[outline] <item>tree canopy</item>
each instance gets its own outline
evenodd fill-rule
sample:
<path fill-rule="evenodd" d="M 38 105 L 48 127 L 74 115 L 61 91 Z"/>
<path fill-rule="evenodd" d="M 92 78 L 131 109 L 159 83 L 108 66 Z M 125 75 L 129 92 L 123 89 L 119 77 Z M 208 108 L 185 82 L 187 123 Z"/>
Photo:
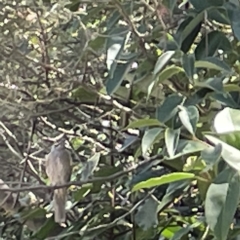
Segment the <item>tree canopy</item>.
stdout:
<path fill-rule="evenodd" d="M 0 226 L 2 239 L 14 239 L 153 240 L 217 239 L 222 240 L 238 239 L 240 234 L 239 215 L 240 183 L 240 87 L 239 77 L 240 2 L 236 0 L 141 0 L 137 1 L 117 0 L 97 0 L 93 1 L 75 0 L 64 1 L 38 0 L 13 1 L 1 0 L 0 7 L 1 39 L 0 44 L 0 153 L 0 183 L 1 221 Z M 73 164 L 71 182 L 68 183 L 67 219 L 65 224 L 60 225 L 54 222 L 52 206 L 52 191 L 63 186 L 50 186 L 45 170 L 45 158 L 54 143 L 63 135 L 67 137 L 67 148 L 72 156 Z"/>

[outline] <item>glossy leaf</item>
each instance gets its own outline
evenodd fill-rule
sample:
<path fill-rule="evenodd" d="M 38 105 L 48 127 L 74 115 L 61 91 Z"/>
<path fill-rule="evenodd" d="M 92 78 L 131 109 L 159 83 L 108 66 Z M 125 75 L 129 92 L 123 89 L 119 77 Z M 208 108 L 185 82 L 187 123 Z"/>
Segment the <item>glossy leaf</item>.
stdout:
<path fill-rule="evenodd" d="M 219 31 L 211 31 L 211 32 L 202 38 L 200 42 L 197 46 L 195 50 L 195 55 L 197 60 L 203 59 L 210 56 L 210 57 L 214 56 L 215 52 L 219 49 L 220 49 L 227 52 L 231 50 L 231 44 L 229 40 L 225 35 L 225 34 Z"/>
<path fill-rule="evenodd" d="M 183 57 L 182 62 L 183 60 L 183 67 L 185 71 L 186 74 L 190 80 L 193 80 L 193 76 L 195 72 L 195 65 L 194 67 L 195 61 L 195 56 L 192 54 L 188 54 L 190 55 L 185 54 Z"/>
<path fill-rule="evenodd" d="M 225 1 L 223 0 L 200 0 L 202 1 L 194 0 L 189 0 L 190 2 L 194 7 L 196 9 L 199 11 L 202 11 L 210 7 L 218 7 L 223 5 Z"/>
<path fill-rule="evenodd" d="M 162 71 L 160 73 L 156 81 L 155 80 L 156 84 L 157 84 L 164 81 L 165 80 L 170 78 L 176 74 L 184 71 L 183 68 L 181 68 L 177 66 L 170 66 L 166 68 Z"/>
<path fill-rule="evenodd" d="M 174 157 L 175 158 L 189 154 L 193 154 L 197 152 L 199 152 L 207 148 L 208 148 L 208 144 L 207 146 L 204 142 L 189 140 L 184 140 L 180 139 L 177 148 L 176 153 Z"/>
<path fill-rule="evenodd" d="M 158 211 L 160 212 L 164 210 L 164 208 L 176 198 L 182 194 L 182 193 L 188 186 L 191 181 L 191 180 L 187 179 L 189 180 L 182 180 L 170 183 L 169 184 L 167 188 L 166 193 L 163 198 L 161 202 L 158 207 Z"/>
<path fill-rule="evenodd" d="M 217 92 L 222 92 L 223 90 L 223 78 L 218 78 L 214 77 L 214 78 L 207 79 L 207 80 L 203 82 L 199 82 L 195 83 L 195 85 L 196 87 L 207 88 Z"/>
<path fill-rule="evenodd" d="M 224 133 L 236 131 L 240 131 L 240 110 L 236 109 L 232 109 L 228 107 L 226 107 L 215 116 L 214 123 L 213 123 L 215 131 L 218 133 Z"/>
<path fill-rule="evenodd" d="M 180 134 L 180 130 L 179 129 L 175 130 L 168 128 L 165 131 L 165 142 L 167 150 L 168 153 L 170 158 L 172 158 L 175 154 L 176 149 L 178 144 Z"/>
<path fill-rule="evenodd" d="M 167 174 L 160 177 L 152 178 L 145 181 L 141 182 L 137 184 L 133 187 L 132 191 L 136 191 L 145 188 L 150 188 L 159 186 L 165 184 L 177 181 L 188 179 L 192 179 L 196 176 L 195 175 L 191 173 L 177 172 L 175 173 Z"/>
<path fill-rule="evenodd" d="M 187 53 L 192 45 L 195 39 L 199 33 L 204 15 L 203 12 L 193 17 L 189 17 L 181 23 L 179 27 L 175 36 L 175 38 L 179 46 L 180 45 L 181 46 L 181 50 L 185 53 Z"/>
<path fill-rule="evenodd" d="M 101 154 L 99 153 L 95 153 L 85 164 L 83 167 L 81 175 L 81 180 L 84 181 L 85 181 L 91 176 L 98 165 L 99 159 L 100 161 Z"/>
<path fill-rule="evenodd" d="M 231 69 L 226 63 L 215 57 L 209 57 L 202 60 L 196 61 L 195 63 L 195 67 L 197 68 L 201 68 L 212 69 L 226 72 L 230 73 L 231 71 Z"/>
<path fill-rule="evenodd" d="M 143 154 L 146 154 L 150 147 L 152 146 L 156 139 L 163 130 L 163 128 L 159 128 L 161 127 L 157 128 L 152 128 L 148 130 L 146 130 L 142 139 L 142 150 Z"/>
<path fill-rule="evenodd" d="M 196 106 L 190 105 L 192 106 L 188 106 L 186 109 L 188 113 L 190 121 L 191 124 L 194 132 L 196 132 L 197 126 L 198 121 L 199 123 L 199 112 Z"/>
<path fill-rule="evenodd" d="M 237 208 L 240 195 L 240 190 L 239 186 L 240 182 L 240 178 L 239 173 L 232 174 L 234 173 L 228 170 L 221 173 L 214 182 L 210 186 L 207 193 L 206 197 L 205 208 L 206 219 L 208 224 L 209 224 L 210 228 L 214 233 L 215 237 L 220 240 L 228 240 L 227 236 L 229 231 L 230 225 L 232 223 L 235 212 Z"/>
<path fill-rule="evenodd" d="M 215 144 L 215 145 L 220 144 L 222 145 L 222 156 L 226 163 L 230 165 L 232 168 L 238 171 L 240 171 L 240 150 L 239 150 L 232 146 L 228 144 L 213 136 L 209 135 L 205 135 L 206 138 L 211 142 Z"/>
<path fill-rule="evenodd" d="M 228 14 L 226 8 L 224 6 L 220 6 L 222 7 L 210 8 L 208 11 L 208 15 L 209 19 L 213 20 L 219 23 L 227 25 L 230 25 L 230 22 Z"/>
<path fill-rule="evenodd" d="M 129 71 L 132 64 L 132 61 L 129 62 L 125 64 L 120 64 L 116 66 L 114 73 L 113 73 L 111 78 L 108 79 L 106 84 L 106 88 L 108 95 L 111 95 L 117 91 L 117 90 L 120 86 L 125 76 L 128 72 Z"/>
<path fill-rule="evenodd" d="M 187 38 L 203 19 L 203 15 L 204 17 L 203 13 L 201 13 L 199 14 L 193 18 L 191 20 L 186 26 L 182 32 L 181 33 L 181 42 L 182 42 Z"/>
<path fill-rule="evenodd" d="M 240 149 L 240 131 L 235 131 L 231 132 L 221 133 L 216 135 L 219 139 L 228 144 L 238 149 Z"/>
<path fill-rule="evenodd" d="M 201 223 L 202 222 L 197 222 L 191 225 L 185 226 L 182 229 L 178 230 L 170 240 L 180 240 L 185 236 L 191 231 L 194 230 L 192 229 L 198 227 Z"/>
<path fill-rule="evenodd" d="M 237 108 L 238 106 L 239 105 L 235 102 L 230 94 L 225 92 L 226 93 L 220 92 L 216 92 L 218 93 L 213 93 L 212 92 L 211 97 L 216 100 L 216 102 L 223 104 L 225 106 L 227 106 L 233 108 Z"/>
<path fill-rule="evenodd" d="M 180 108 L 178 115 L 183 125 L 188 131 L 191 135 L 195 135 L 194 132 L 193 126 L 192 125 L 190 121 L 190 118 L 188 112 L 186 108 L 182 106 L 180 107 L 179 105 L 179 110 Z"/>
<path fill-rule="evenodd" d="M 204 171 L 207 171 L 213 167 L 216 163 L 220 159 L 222 151 L 222 145 L 220 144 L 215 145 L 217 146 L 207 148 L 202 151 L 201 153 L 201 157 L 204 161 L 206 164 L 206 169 L 205 167 Z"/>
<path fill-rule="evenodd" d="M 156 117 L 160 122 L 164 123 L 170 119 L 176 114 L 177 114 L 178 109 L 178 105 L 180 105 L 183 101 L 183 97 L 176 94 L 175 94 L 168 96 L 165 100 L 161 106 L 157 107 L 156 113 Z"/>
<path fill-rule="evenodd" d="M 175 53 L 175 51 L 168 51 L 164 53 L 158 58 L 158 59 L 155 65 L 153 72 L 154 75 L 157 75 L 170 60 L 173 56 Z"/>
<path fill-rule="evenodd" d="M 106 61 L 109 72 L 110 78 L 112 77 L 117 65 L 117 60 L 118 60 L 122 50 L 123 50 L 127 34 L 127 28 L 123 27 L 119 27 L 121 28 L 117 28 L 112 31 L 111 30 L 112 37 L 110 37 L 108 38 L 106 43 L 107 57 Z M 117 32 L 118 36 L 115 35 Z"/>
<path fill-rule="evenodd" d="M 233 32 L 235 36 L 239 41 L 240 39 L 240 25 L 239 21 L 240 15 L 240 11 L 239 7 L 238 7 L 234 4 L 230 2 L 229 2 L 225 4 L 225 6 L 227 10 L 231 25 Z"/>

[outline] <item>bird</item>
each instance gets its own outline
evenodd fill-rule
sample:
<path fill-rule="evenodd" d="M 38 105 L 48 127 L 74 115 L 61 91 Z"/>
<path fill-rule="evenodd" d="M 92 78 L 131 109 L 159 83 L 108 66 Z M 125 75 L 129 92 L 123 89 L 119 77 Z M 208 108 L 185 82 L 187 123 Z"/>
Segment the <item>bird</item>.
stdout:
<path fill-rule="evenodd" d="M 53 145 L 50 152 L 46 157 L 46 173 L 49 179 L 52 186 L 65 184 L 70 181 L 72 169 L 71 166 L 71 157 L 68 151 L 65 147 L 65 140 L 63 137 L 61 140 L 53 144 Z M 65 207 L 67 199 L 67 187 L 56 189 L 55 188 L 53 195 L 54 220 L 55 222 L 60 224 L 65 222 L 66 220 L 66 212 Z"/>

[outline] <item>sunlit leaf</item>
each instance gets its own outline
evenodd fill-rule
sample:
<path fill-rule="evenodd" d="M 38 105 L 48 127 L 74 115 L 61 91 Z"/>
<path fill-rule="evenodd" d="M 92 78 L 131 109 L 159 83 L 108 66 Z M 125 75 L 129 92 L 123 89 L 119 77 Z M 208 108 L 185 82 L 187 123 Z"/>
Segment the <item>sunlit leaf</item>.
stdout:
<path fill-rule="evenodd" d="M 234 215 L 237 208 L 240 195 L 240 187 L 239 189 L 240 180 L 239 173 L 233 172 L 227 169 L 221 173 L 210 186 L 207 193 L 206 197 L 205 208 L 206 220 L 214 234 L 217 239 L 227 240 L 228 231 L 233 220 Z"/>
<path fill-rule="evenodd" d="M 156 139 L 162 131 L 164 129 L 162 128 L 158 127 L 160 128 L 153 128 L 145 131 L 144 135 L 142 139 L 142 150 L 143 154 L 145 154 L 151 146 L 152 146 Z"/>
<path fill-rule="evenodd" d="M 180 131 L 179 129 L 175 130 L 168 128 L 165 131 L 165 142 L 168 153 L 170 158 L 173 158 L 174 155 L 177 147 L 180 135 Z"/>
<path fill-rule="evenodd" d="M 132 191 L 136 191 L 145 188 L 150 188 L 159 186 L 165 184 L 173 182 L 187 179 L 191 179 L 195 177 L 195 175 L 191 173 L 177 172 L 175 173 L 167 174 L 160 177 L 152 178 L 148 180 L 141 182 L 137 184 L 133 187 Z"/>
<path fill-rule="evenodd" d="M 168 51 L 164 53 L 158 58 L 158 59 L 155 65 L 153 72 L 154 75 L 157 75 L 170 60 L 173 56 L 175 53 L 175 51 Z"/>
<path fill-rule="evenodd" d="M 231 69 L 226 63 L 219 59 L 215 57 L 209 57 L 202 60 L 197 61 L 195 62 L 195 66 L 196 68 L 200 68 L 213 69 L 230 73 L 231 71 Z"/>
<path fill-rule="evenodd" d="M 208 140 L 216 145 L 219 144 L 221 144 L 222 148 L 222 156 L 226 163 L 227 163 L 234 169 L 238 171 L 240 171 L 240 150 L 239 150 L 232 146 L 228 144 L 213 136 L 209 135 L 205 135 L 205 136 Z"/>
<path fill-rule="evenodd" d="M 150 127 L 151 126 L 162 126 L 162 124 L 156 119 L 139 119 L 141 120 L 137 120 L 130 123 L 129 124 L 125 129 L 134 128 Z"/>
<path fill-rule="evenodd" d="M 224 133 L 236 131 L 240 131 L 240 110 L 236 109 L 232 109 L 228 107 L 226 108 L 225 108 L 216 115 L 213 123 L 215 131 L 218 133 Z"/>

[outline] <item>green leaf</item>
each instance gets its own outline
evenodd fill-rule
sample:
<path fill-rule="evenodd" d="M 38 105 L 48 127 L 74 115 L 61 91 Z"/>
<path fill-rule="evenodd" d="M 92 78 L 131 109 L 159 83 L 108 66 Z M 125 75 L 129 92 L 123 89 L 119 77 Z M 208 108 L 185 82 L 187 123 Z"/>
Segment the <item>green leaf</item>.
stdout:
<path fill-rule="evenodd" d="M 123 49 L 125 44 L 126 37 L 128 33 L 128 28 L 126 27 L 119 27 L 114 29 L 109 33 L 113 35 L 109 37 L 106 42 L 107 57 L 106 62 L 109 73 L 110 78 L 112 78 L 117 65 L 117 60 L 118 60 Z M 116 35 L 117 33 L 117 37 Z"/>
<path fill-rule="evenodd" d="M 90 90 L 83 87 L 80 87 L 76 89 L 72 92 L 72 97 L 76 99 L 82 101 L 91 102 L 95 103 L 98 97 L 98 95 L 96 93 Z"/>
<path fill-rule="evenodd" d="M 194 64 L 195 62 L 195 58 L 194 54 L 188 54 L 190 55 L 184 54 L 183 58 L 182 59 L 183 63 L 182 64 L 186 74 L 190 80 L 193 80 L 193 76 L 195 73 L 195 69 Z"/>
<path fill-rule="evenodd" d="M 208 12 L 208 18 L 215 21 L 225 25 L 230 25 L 229 17 L 227 11 L 225 7 L 217 7 L 213 9 L 209 9 Z"/>
<path fill-rule="evenodd" d="M 159 74 L 160 72 L 171 59 L 175 53 L 175 51 L 168 51 L 164 53 L 158 58 L 158 59 L 156 63 L 154 68 L 153 73 L 155 75 Z"/>
<path fill-rule="evenodd" d="M 189 185 L 191 180 L 187 179 L 189 180 L 182 180 L 170 183 L 169 184 L 167 188 L 166 193 L 162 199 L 161 202 L 158 207 L 158 211 L 160 212 L 164 210 L 164 208 L 176 198 L 180 196 Z"/>
<path fill-rule="evenodd" d="M 187 106 L 186 110 L 187 110 L 189 118 L 190 118 L 190 122 L 192 126 L 194 132 L 196 132 L 197 126 L 197 124 L 199 120 L 199 112 L 197 107 L 195 106 L 190 105 L 192 106 Z"/>
<path fill-rule="evenodd" d="M 156 119 L 139 119 L 141 120 L 137 120 L 129 123 L 129 125 L 124 129 L 135 128 L 140 128 L 154 126 L 162 126 L 162 124 Z"/>
<path fill-rule="evenodd" d="M 149 197 L 142 206 L 140 206 L 135 216 L 135 221 L 139 227 L 143 229 L 145 231 L 154 226 L 158 224 L 158 214 L 157 210 L 158 204 L 157 200 L 152 197 Z"/>
<path fill-rule="evenodd" d="M 164 227 L 162 233 L 161 231 L 161 236 L 167 238 L 165 239 L 169 239 L 174 236 L 176 232 L 182 229 L 182 227 L 176 226 L 166 226 L 168 227 Z"/>
<path fill-rule="evenodd" d="M 227 2 L 224 6 L 226 7 L 230 21 L 233 32 L 235 36 L 238 40 L 239 42 L 240 38 L 240 25 L 239 21 L 240 15 L 240 11 L 239 7 L 238 7 L 234 4 L 230 2 Z"/>
<path fill-rule="evenodd" d="M 228 39 L 224 33 L 219 31 L 212 31 L 202 38 L 195 50 L 195 55 L 197 60 L 203 59 L 210 56 L 212 57 L 219 48 L 225 52 L 229 51 L 232 49 L 230 41 Z"/>
<path fill-rule="evenodd" d="M 214 233 L 215 237 L 219 240 L 227 240 L 229 231 L 230 225 L 233 221 L 233 218 L 237 208 L 240 195 L 240 190 L 239 186 L 240 184 L 240 180 L 239 173 L 234 173 L 228 169 L 227 169 L 221 173 L 210 186 L 207 192 L 206 198 L 205 207 L 206 220 L 210 227 L 210 228 Z"/>
<path fill-rule="evenodd" d="M 193 6 L 196 10 L 201 11 L 202 11 L 210 7 L 218 7 L 223 5 L 225 1 L 223 0 L 200 0 L 202 1 L 196 0 L 189 0 L 189 1 Z"/>
<path fill-rule="evenodd" d="M 190 121 L 190 118 L 188 112 L 186 108 L 182 106 L 179 106 L 180 111 L 179 111 L 178 115 L 183 125 L 188 131 L 192 135 L 194 136 L 195 134 L 194 135 L 194 130 Z"/>
<path fill-rule="evenodd" d="M 217 92 L 222 92 L 223 90 L 223 78 L 219 78 L 215 77 L 213 78 L 207 79 L 206 81 L 198 82 L 195 83 L 195 85 L 196 87 L 207 88 Z"/>
<path fill-rule="evenodd" d="M 114 92 L 115 93 L 120 86 L 125 76 L 128 72 L 131 67 L 132 63 L 132 61 L 127 62 L 129 63 L 123 64 L 118 64 L 111 78 L 108 79 L 106 85 L 107 94 L 111 96 Z"/>
<path fill-rule="evenodd" d="M 89 47 L 95 51 L 99 50 L 100 48 L 101 50 L 104 45 L 105 41 L 105 37 L 101 36 L 99 36 L 97 37 L 91 41 L 89 43 Z"/>
<path fill-rule="evenodd" d="M 218 162 L 220 159 L 222 151 L 222 145 L 220 144 L 218 144 L 213 147 L 212 146 L 203 150 L 201 153 L 201 159 L 203 159 L 207 166 L 206 167 L 203 171 L 205 172 L 212 168 L 216 162 Z"/>
<path fill-rule="evenodd" d="M 175 154 L 175 152 L 177 148 L 178 143 L 180 135 L 180 131 L 179 129 L 175 130 L 168 128 L 165 131 L 165 142 L 167 150 L 168 153 L 170 158 L 173 158 Z"/>
<path fill-rule="evenodd" d="M 73 197 L 76 202 L 79 202 L 80 201 L 87 196 L 90 192 L 92 188 L 92 184 L 84 184 L 86 185 L 81 185 L 83 186 L 79 189 L 73 192 Z"/>
<path fill-rule="evenodd" d="M 224 105 L 225 106 L 231 107 L 234 108 L 238 108 L 238 104 L 235 102 L 230 94 L 225 92 L 216 92 L 211 94 L 211 98 L 215 99 L 217 103 L 220 103 Z"/>
<path fill-rule="evenodd" d="M 160 177 L 152 178 L 145 181 L 139 183 L 134 186 L 132 190 L 133 192 L 144 188 L 150 188 L 159 186 L 164 184 L 171 183 L 177 181 L 188 179 L 192 179 L 196 176 L 194 174 L 190 173 L 178 172 L 174 172 L 176 173 L 172 173 L 164 175 Z"/>
<path fill-rule="evenodd" d="M 172 236 L 170 240 L 182 240 L 185 235 L 186 235 L 195 228 L 199 226 L 201 224 L 200 220 L 199 222 L 197 222 L 193 224 L 185 226 L 181 229 L 176 232 L 175 233 L 173 237 Z"/>
<path fill-rule="evenodd" d="M 197 123 L 199 119 L 199 114 L 198 109 L 194 106 L 182 107 L 184 106 L 180 106 L 178 107 L 180 111 L 179 110 L 178 115 L 183 125 L 188 131 L 190 133 L 194 136 L 195 135 L 196 127 Z"/>
<path fill-rule="evenodd" d="M 222 145 L 222 157 L 225 161 L 230 166 L 234 169 L 238 171 L 240 171 L 240 151 L 234 147 L 228 144 L 213 136 L 209 135 L 206 134 L 205 137 L 211 142 L 215 144 L 215 145 L 220 144 Z"/>
<path fill-rule="evenodd" d="M 43 226 L 34 233 L 36 234 L 33 234 L 32 238 L 35 239 L 45 239 L 49 236 L 51 232 L 56 231 L 59 227 L 59 225 L 58 224 L 54 222 L 53 217 L 47 219 L 46 220 Z"/>
<path fill-rule="evenodd" d="M 145 131 L 144 135 L 142 139 L 142 153 L 145 154 L 147 153 L 148 149 L 152 146 L 159 135 L 163 130 L 163 128 L 159 128 L 161 127 L 157 128 L 153 128 Z"/>
<path fill-rule="evenodd" d="M 82 170 L 81 177 L 81 181 L 86 181 L 91 176 L 98 165 L 99 159 L 100 161 L 101 154 L 99 153 L 95 153 L 84 165 Z"/>
<path fill-rule="evenodd" d="M 240 131 L 232 131 L 234 132 L 230 132 L 218 134 L 217 133 L 217 137 L 223 141 L 224 142 L 238 149 L 240 149 Z"/>
<path fill-rule="evenodd" d="M 215 57 L 209 57 L 202 60 L 196 61 L 195 63 L 195 67 L 198 68 L 202 68 L 213 69 L 225 72 L 231 73 L 232 71 L 231 69 L 226 63 L 219 59 Z"/>
<path fill-rule="evenodd" d="M 226 107 L 215 116 L 214 123 L 213 123 L 215 131 L 218 133 L 224 133 L 236 131 L 240 131 L 240 110 L 236 109 L 231 109 L 233 108 Z"/>
<path fill-rule="evenodd" d="M 157 84 L 164 81 L 164 80 L 169 79 L 176 74 L 184 71 L 183 68 L 176 66 L 170 66 L 166 68 L 162 71 L 160 73 L 157 79 L 156 81 L 155 79 L 155 83 Z"/>
<path fill-rule="evenodd" d="M 178 28 L 176 33 L 174 37 L 176 40 L 177 45 L 181 46 L 180 49 L 181 49 L 183 53 L 187 53 L 191 47 L 201 28 L 202 20 L 201 21 L 202 15 L 201 13 L 196 20 L 198 21 L 194 21 L 194 17 L 192 16 L 190 16 L 183 21 Z M 190 31 L 187 30 L 190 29 Z"/>
<path fill-rule="evenodd" d="M 223 88 L 224 90 L 224 91 L 228 92 L 232 92 L 236 91 L 240 92 L 240 86 L 237 86 L 239 85 L 228 83 L 230 84 L 224 84 Z"/>
<path fill-rule="evenodd" d="M 183 101 L 183 97 L 176 94 L 171 94 L 173 95 L 168 96 L 165 100 L 161 106 L 157 107 L 156 112 L 156 117 L 160 122 L 164 123 L 170 119 L 177 114 L 178 109 L 178 105 L 180 105 Z"/>
<path fill-rule="evenodd" d="M 36 208 L 34 209 L 30 209 L 24 210 L 24 211 L 20 213 L 22 221 L 23 220 L 29 220 L 38 218 L 40 219 L 44 217 L 45 217 L 46 213 L 45 209 L 40 208 Z"/>
<path fill-rule="evenodd" d="M 208 145 L 203 142 L 199 141 L 188 140 L 184 140 L 180 139 L 177 148 L 174 158 L 174 159 L 187 154 L 191 154 L 202 151 L 208 147 Z M 170 159 L 172 158 L 167 158 L 166 156 L 166 159 Z"/>
<path fill-rule="evenodd" d="M 186 19 L 189 21 L 187 25 L 185 27 L 183 31 L 181 32 L 180 37 L 179 39 L 179 37 L 177 38 L 181 41 L 178 43 L 183 43 L 183 41 L 187 39 L 190 35 L 193 35 L 193 31 L 197 28 L 198 28 L 199 25 L 202 21 L 204 17 L 204 12 L 202 12 L 196 15 L 197 16 L 190 18 L 192 19 Z"/>

